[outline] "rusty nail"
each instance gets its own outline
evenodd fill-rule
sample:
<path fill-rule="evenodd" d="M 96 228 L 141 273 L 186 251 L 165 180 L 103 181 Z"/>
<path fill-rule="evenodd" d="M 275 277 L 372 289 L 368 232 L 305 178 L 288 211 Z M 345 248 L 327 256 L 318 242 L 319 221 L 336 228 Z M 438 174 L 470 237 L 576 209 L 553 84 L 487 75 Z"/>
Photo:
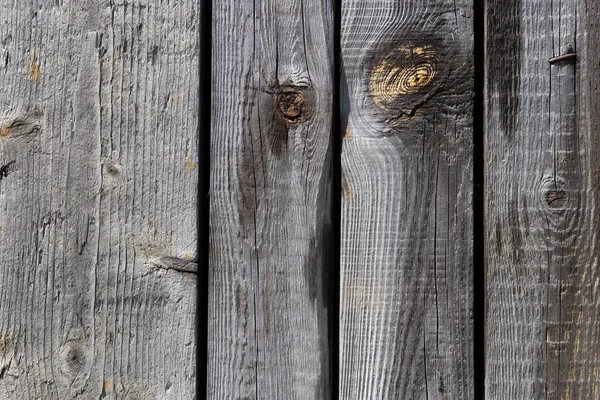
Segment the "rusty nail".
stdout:
<path fill-rule="evenodd" d="M 575 52 L 571 52 L 566 54 L 550 58 L 549 61 L 550 64 L 554 64 L 567 59 L 576 58 L 577 54 Z"/>

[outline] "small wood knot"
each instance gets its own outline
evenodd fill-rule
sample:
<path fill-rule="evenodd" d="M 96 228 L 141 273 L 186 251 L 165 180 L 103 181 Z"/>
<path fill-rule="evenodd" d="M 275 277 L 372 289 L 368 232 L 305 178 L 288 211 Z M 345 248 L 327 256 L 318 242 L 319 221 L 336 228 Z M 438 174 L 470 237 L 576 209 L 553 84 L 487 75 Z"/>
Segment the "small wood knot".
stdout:
<path fill-rule="evenodd" d="M 557 189 L 550 189 L 545 192 L 544 195 L 545 202 L 549 209 L 555 213 L 560 213 L 564 211 L 567 207 L 568 199 L 567 193 L 563 190 Z"/>
<path fill-rule="evenodd" d="M 540 188 L 540 202 L 545 211 L 552 214 L 561 214 L 569 208 L 570 198 L 570 193 L 568 189 L 565 185 L 565 180 L 559 176 L 554 177 L 545 177 Z"/>
<path fill-rule="evenodd" d="M 79 342 L 69 342 L 65 347 L 62 352 L 62 369 L 65 374 L 72 376 L 76 376 L 83 370 L 87 363 L 87 358 L 86 350 L 83 344 Z"/>
<path fill-rule="evenodd" d="M 122 169 L 121 166 L 111 161 L 107 162 L 106 162 L 105 166 L 106 172 L 112 175 L 116 175 L 120 174 Z"/>
<path fill-rule="evenodd" d="M 81 348 L 72 348 L 67 354 L 65 362 L 66 362 L 69 371 L 75 375 L 81 370 L 86 361 L 86 358 L 85 354 Z"/>
<path fill-rule="evenodd" d="M 566 196 L 566 192 L 562 190 L 551 190 L 547 192 L 546 191 L 545 197 L 546 201 L 549 206 L 555 207 L 564 203 L 564 200 Z"/>
<path fill-rule="evenodd" d="M 302 114 L 304 106 L 304 98 L 300 92 L 294 91 L 289 91 L 281 94 L 278 101 L 278 106 L 280 111 L 286 120 L 293 123 L 297 122 L 300 118 Z"/>

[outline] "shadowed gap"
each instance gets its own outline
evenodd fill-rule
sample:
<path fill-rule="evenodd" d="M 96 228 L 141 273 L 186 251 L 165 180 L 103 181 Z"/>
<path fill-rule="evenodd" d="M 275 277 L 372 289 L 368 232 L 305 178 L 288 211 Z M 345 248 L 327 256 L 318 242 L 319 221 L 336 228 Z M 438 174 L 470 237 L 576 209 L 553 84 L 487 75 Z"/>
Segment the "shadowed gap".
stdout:
<path fill-rule="evenodd" d="M 211 95 L 212 59 L 212 0 L 199 0 L 199 33 L 198 44 L 199 48 L 198 121 L 198 143 L 199 147 L 198 164 L 198 172 L 199 176 L 197 204 L 198 208 L 197 219 L 197 231 L 198 235 L 197 250 L 198 273 L 197 282 L 197 303 L 196 342 L 197 346 L 196 363 L 196 387 L 197 399 L 207 399 L 207 379 L 208 349 L 209 261 L 209 223 L 210 207 L 209 202 L 210 172 Z"/>
<path fill-rule="evenodd" d="M 485 134 L 485 109 L 484 105 L 485 65 L 485 8 L 484 1 L 475 0 L 473 4 L 474 10 L 474 97 L 473 120 L 473 181 L 474 185 L 473 200 L 473 222 L 474 226 L 473 253 L 473 289 L 474 299 L 473 310 L 474 346 L 473 350 L 474 358 L 473 362 L 474 370 L 474 400 L 483 400 L 485 396 L 485 312 L 486 305 L 485 292 L 485 278 L 486 274 L 485 257 Z"/>
<path fill-rule="evenodd" d="M 339 331 L 340 323 L 339 319 L 340 289 L 341 213 L 341 156 L 343 136 L 341 120 L 340 98 L 341 93 L 341 12 L 342 0 L 333 0 L 333 49 L 334 63 L 332 124 L 332 161 L 333 165 L 332 188 L 333 192 L 332 205 L 333 245 L 331 251 L 333 252 L 329 286 L 329 310 L 330 361 L 331 400 L 339 399 Z"/>

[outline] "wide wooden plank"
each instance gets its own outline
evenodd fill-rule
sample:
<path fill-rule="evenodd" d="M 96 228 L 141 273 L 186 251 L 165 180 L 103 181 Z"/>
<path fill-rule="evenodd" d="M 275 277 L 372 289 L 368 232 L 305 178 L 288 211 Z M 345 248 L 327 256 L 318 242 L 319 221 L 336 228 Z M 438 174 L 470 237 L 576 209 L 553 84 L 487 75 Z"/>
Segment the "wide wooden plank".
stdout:
<path fill-rule="evenodd" d="M 599 154 L 600 139 L 600 6 L 596 0 L 563 0 L 558 2 L 530 0 L 490 0 L 487 9 L 487 110 L 486 115 L 487 137 L 487 213 L 486 217 L 487 251 L 486 399 L 600 399 L 600 387 L 598 349 L 600 334 L 598 295 L 600 276 L 598 272 L 598 232 L 600 225 L 597 209 L 600 198 Z"/>
<path fill-rule="evenodd" d="M 0 399 L 67 399 L 72 398 L 191 399 L 195 392 L 195 274 L 198 131 L 198 26 L 195 1 L 162 2 L 149 0 L 115 1 L 77 0 L 37 1 L 0 0 Z"/>
<path fill-rule="evenodd" d="M 342 113 L 344 135 L 342 154 L 342 171 L 340 347 L 340 399 L 473 399 L 472 254 L 472 141 L 473 53 L 472 2 L 457 0 L 343 0 L 341 28 L 342 76 Z"/>
<path fill-rule="evenodd" d="M 208 342 L 208 398 L 216 399 L 328 399 L 330 390 L 329 379 L 326 276 L 331 266 L 331 149 L 333 74 L 331 2 L 314 0 L 214 0 L 213 5 L 213 58 L 210 205 L 210 261 Z"/>

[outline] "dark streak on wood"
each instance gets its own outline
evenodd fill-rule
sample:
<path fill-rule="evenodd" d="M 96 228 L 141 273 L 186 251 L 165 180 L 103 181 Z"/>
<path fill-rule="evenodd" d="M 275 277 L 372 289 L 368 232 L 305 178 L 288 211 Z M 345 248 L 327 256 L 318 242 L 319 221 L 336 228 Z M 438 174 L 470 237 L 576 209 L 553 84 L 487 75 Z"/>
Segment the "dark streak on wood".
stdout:
<path fill-rule="evenodd" d="M 521 264 L 523 257 L 523 244 L 521 231 L 522 227 L 520 223 L 519 210 L 517 202 L 511 201 L 508 206 L 510 220 L 516 223 L 511 227 L 510 246 L 512 254 L 512 261 L 517 265 Z"/>
<path fill-rule="evenodd" d="M 319 270 L 323 270 L 322 265 L 324 265 L 319 263 L 319 258 L 318 249 L 324 252 L 326 248 L 319 246 L 317 248 L 315 238 L 311 238 L 309 242 L 309 250 L 305 260 L 303 268 L 304 280 L 307 286 L 309 298 L 314 303 L 317 299 L 317 292 L 318 288 L 322 283 L 323 275 L 319 274 Z M 321 298 L 323 298 L 323 293 L 319 293 Z"/>
<path fill-rule="evenodd" d="M 260 120 L 260 129 L 264 132 L 264 136 L 271 152 L 275 156 L 280 158 L 285 153 L 289 151 L 288 144 L 290 134 L 293 135 L 289 130 L 294 129 L 289 126 L 290 121 L 282 115 L 280 104 L 282 93 L 280 89 L 275 91 L 263 93 L 259 96 L 260 111 L 258 117 Z M 256 152 L 255 156 L 260 158 L 262 149 L 263 148 L 254 146 Z"/>
<path fill-rule="evenodd" d="M 10 364 L 8 365 L 2 366 L 2 368 L 0 370 L 0 380 L 4 379 L 5 374 L 8 369 L 10 368 Z"/>
<path fill-rule="evenodd" d="M 488 58 L 488 77 L 489 85 L 493 87 L 497 96 L 491 101 L 498 101 L 498 106 L 502 113 L 501 118 L 501 127 L 507 136 L 512 136 L 516 126 L 519 108 L 521 79 L 520 75 L 522 51 L 521 12 L 523 0 L 504 0 L 486 2 L 487 6 Z"/>
<path fill-rule="evenodd" d="M 596 77 L 596 79 L 588 79 L 585 86 L 580 89 L 585 90 L 589 97 L 587 100 L 591 106 L 585 109 L 588 114 L 587 120 L 590 132 L 600 132 L 600 78 L 600 51 L 598 51 L 600 44 L 600 24 L 598 24 L 598 16 L 600 16 L 600 3 L 595 0 L 585 0 L 584 7 L 581 11 L 587 31 L 586 54 L 587 58 L 583 61 L 588 71 L 589 77 Z M 600 135 L 592 135 L 590 138 L 590 148 L 596 149 L 600 149 Z M 600 169 L 596 169 L 592 175 L 592 186 L 596 188 L 600 187 Z M 600 226 L 600 221 L 594 221 L 594 226 Z M 598 213 L 595 213 L 595 217 L 599 218 Z"/>

